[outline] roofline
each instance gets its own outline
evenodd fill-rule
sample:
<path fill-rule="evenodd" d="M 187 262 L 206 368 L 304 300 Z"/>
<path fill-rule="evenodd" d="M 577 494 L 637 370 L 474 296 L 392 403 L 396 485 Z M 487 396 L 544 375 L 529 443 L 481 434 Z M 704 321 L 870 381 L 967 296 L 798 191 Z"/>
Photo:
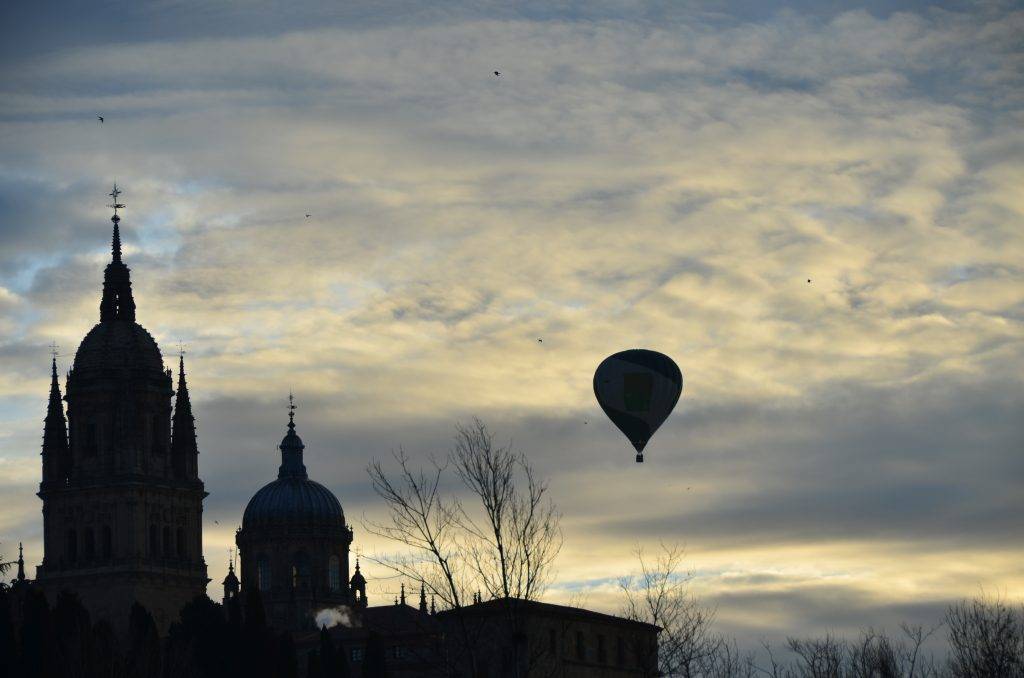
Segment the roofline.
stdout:
<path fill-rule="evenodd" d="M 538 612 L 544 611 L 569 615 L 578 618 L 600 620 L 621 625 L 645 627 L 659 632 L 663 629 L 656 625 L 645 622 L 582 608 L 517 598 L 501 598 L 481 602 L 462 607 L 461 611 L 475 615 L 487 614 L 506 600 L 514 601 Z M 437 616 L 456 614 L 457 610 L 450 609 L 437 612 Z"/>

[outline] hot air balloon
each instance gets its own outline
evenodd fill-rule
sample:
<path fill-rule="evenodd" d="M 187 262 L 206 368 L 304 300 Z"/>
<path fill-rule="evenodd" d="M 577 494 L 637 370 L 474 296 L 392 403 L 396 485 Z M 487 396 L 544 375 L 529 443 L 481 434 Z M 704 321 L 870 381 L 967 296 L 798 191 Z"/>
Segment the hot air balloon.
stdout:
<path fill-rule="evenodd" d="M 681 372 L 673 360 L 662 353 L 644 349 L 631 349 L 614 354 L 603 360 L 596 370 L 593 383 L 595 395 L 601 407 L 612 422 L 621 430 L 637 451 L 636 462 L 643 462 L 643 450 L 655 432 L 667 418 L 677 403 L 682 391 L 683 379 Z"/>

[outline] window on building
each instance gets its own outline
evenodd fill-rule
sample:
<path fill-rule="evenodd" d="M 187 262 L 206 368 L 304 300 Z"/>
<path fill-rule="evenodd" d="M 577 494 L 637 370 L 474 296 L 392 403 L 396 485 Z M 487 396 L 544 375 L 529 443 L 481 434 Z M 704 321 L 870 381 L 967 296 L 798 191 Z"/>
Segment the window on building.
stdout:
<path fill-rule="evenodd" d="M 69 563 L 75 563 L 77 560 L 77 535 L 75 529 L 69 529 L 66 534 L 66 558 Z"/>
<path fill-rule="evenodd" d="M 584 636 L 582 631 L 576 631 L 576 655 L 577 659 L 584 660 L 585 658 L 585 653 Z"/>
<path fill-rule="evenodd" d="M 362 662 L 364 658 L 365 654 L 365 649 L 360 647 L 358 648 L 352 648 L 350 652 L 351 662 Z"/>
<path fill-rule="evenodd" d="M 557 655 L 557 631 L 552 627 L 549 631 L 549 652 L 553 655 Z"/>
<path fill-rule="evenodd" d="M 606 657 L 605 636 L 600 634 L 597 637 L 597 661 L 600 663 L 606 663 L 607 660 Z"/>
<path fill-rule="evenodd" d="M 85 437 L 85 454 L 88 456 L 93 456 L 97 454 L 99 446 L 97 426 L 95 422 L 90 422 L 86 424 Z"/>
<path fill-rule="evenodd" d="M 163 551 L 164 557 L 169 558 L 174 554 L 171 536 L 170 526 L 164 526 L 162 531 L 163 539 Z"/>
<path fill-rule="evenodd" d="M 340 561 L 337 555 L 330 555 L 328 564 L 329 584 L 330 591 L 337 592 L 341 590 L 341 584 Z"/>
<path fill-rule="evenodd" d="M 83 532 L 83 552 L 86 562 L 94 560 L 95 556 L 95 549 L 94 532 L 91 527 L 87 527 Z"/>
<path fill-rule="evenodd" d="M 310 583 L 310 569 L 308 556 L 303 552 L 297 552 L 293 555 L 292 562 L 292 585 L 294 589 L 308 588 Z"/>
<path fill-rule="evenodd" d="M 156 525 L 151 525 L 149 532 L 149 549 L 151 557 L 159 557 L 160 554 L 158 529 Z"/>
<path fill-rule="evenodd" d="M 112 558 L 112 531 L 109 525 L 102 528 L 102 544 L 101 548 L 102 558 L 107 559 Z"/>
<path fill-rule="evenodd" d="M 271 568 L 269 559 L 264 555 L 260 555 L 257 560 L 257 583 L 259 591 L 269 591 L 271 587 Z"/>
<path fill-rule="evenodd" d="M 184 531 L 182 527 L 178 527 L 176 531 L 176 553 L 179 558 L 185 558 L 186 554 L 186 547 Z"/>
<path fill-rule="evenodd" d="M 620 666 L 625 665 L 625 651 L 624 642 L 621 637 L 617 637 L 616 642 L 616 664 Z"/>

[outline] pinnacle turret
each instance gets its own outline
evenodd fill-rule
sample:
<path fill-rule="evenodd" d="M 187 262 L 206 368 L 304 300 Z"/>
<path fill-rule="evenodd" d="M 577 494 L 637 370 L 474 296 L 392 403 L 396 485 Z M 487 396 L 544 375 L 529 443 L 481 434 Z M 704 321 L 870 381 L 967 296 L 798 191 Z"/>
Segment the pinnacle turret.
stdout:
<path fill-rule="evenodd" d="M 179 357 L 179 373 L 172 425 L 171 457 L 175 474 L 183 478 L 194 478 L 197 474 L 197 460 L 198 452 L 194 419 L 192 412 L 184 368 L 183 353 Z"/>
<path fill-rule="evenodd" d="M 42 449 L 44 475 L 43 482 L 64 480 L 70 473 L 71 456 L 69 451 L 67 426 L 57 374 L 56 365 L 56 351 L 54 351 L 51 367 L 51 382 L 47 412 L 44 424 L 43 444 Z"/>

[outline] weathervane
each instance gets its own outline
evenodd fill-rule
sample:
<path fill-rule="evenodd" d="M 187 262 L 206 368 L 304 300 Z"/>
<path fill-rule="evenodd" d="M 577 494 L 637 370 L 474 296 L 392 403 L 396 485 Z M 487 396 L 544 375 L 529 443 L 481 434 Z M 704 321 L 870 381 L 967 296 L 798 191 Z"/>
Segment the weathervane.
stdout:
<path fill-rule="evenodd" d="M 294 413 L 297 407 L 294 403 L 293 393 L 290 390 L 289 397 L 289 404 L 288 408 L 289 412 L 289 425 L 292 426 L 294 425 Z"/>
<path fill-rule="evenodd" d="M 113 203 L 107 206 L 114 209 L 114 213 L 112 220 L 116 222 L 120 220 L 118 213 L 118 209 L 122 209 L 126 206 L 118 202 L 118 198 L 121 193 L 115 182 L 112 192 L 109 195 L 113 198 Z"/>
<path fill-rule="evenodd" d="M 59 355 L 58 350 L 59 346 L 53 340 L 50 345 L 50 352 L 54 360 Z"/>

